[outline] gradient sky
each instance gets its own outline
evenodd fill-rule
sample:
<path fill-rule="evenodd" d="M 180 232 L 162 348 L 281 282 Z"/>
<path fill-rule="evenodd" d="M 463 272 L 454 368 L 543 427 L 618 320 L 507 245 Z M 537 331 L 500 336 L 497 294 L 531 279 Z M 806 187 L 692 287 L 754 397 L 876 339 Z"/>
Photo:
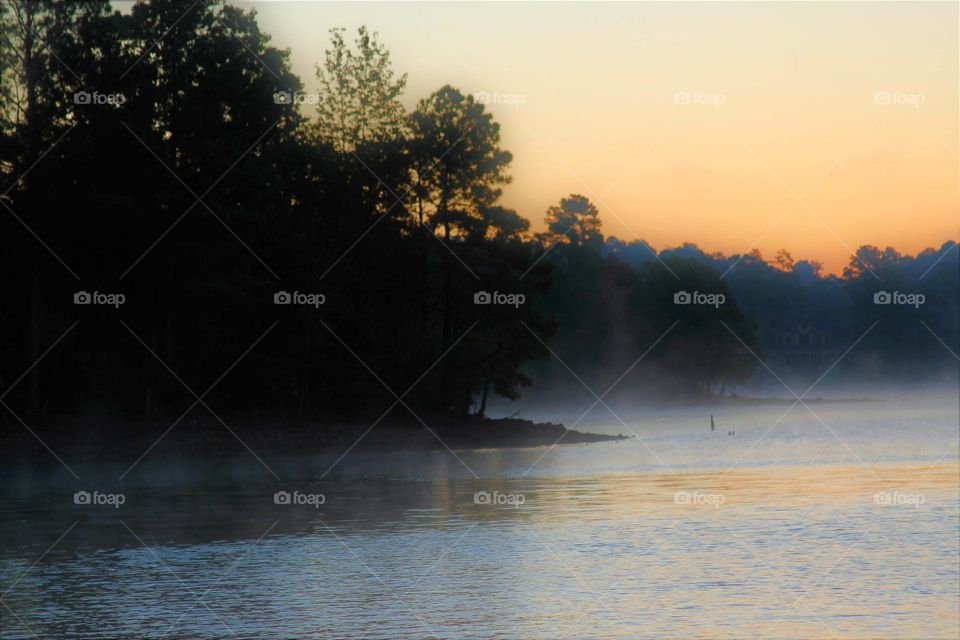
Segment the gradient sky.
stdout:
<path fill-rule="evenodd" d="M 293 68 L 309 92 L 317 87 L 312 65 L 323 59 L 330 27 L 370 26 L 390 49 L 395 70 L 410 74 L 404 103 L 409 106 L 447 82 L 466 92 L 519 96 L 521 103 L 490 106 L 502 128 L 503 146 L 515 154 L 504 202 L 541 227 L 546 208 L 571 192 L 583 193 L 598 204 L 606 233 L 626 239 L 644 238 L 659 250 L 690 241 L 711 252 L 738 253 L 757 247 L 769 258 L 782 247 L 798 258 L 822 259 L 828 271 L 838 272 L 860 244 L 892 245 L 909 254 L 960 236 L 960 180 L 958 176 L 958 3 L 497 3 L 369 3 L 253 2 L 236 5 L 257 8 L 260 24 L 277 46 L 291 48 Z"/>

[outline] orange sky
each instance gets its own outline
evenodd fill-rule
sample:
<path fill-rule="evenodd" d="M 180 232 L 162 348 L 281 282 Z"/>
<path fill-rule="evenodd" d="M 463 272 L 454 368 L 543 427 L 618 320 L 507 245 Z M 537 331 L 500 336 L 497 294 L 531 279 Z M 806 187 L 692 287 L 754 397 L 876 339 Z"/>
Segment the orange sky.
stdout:
<path fill-rule="evenodd" d="M 690 241 L 712 252 L 739 253 L 757 247 L 769 258 L 782 247 L 798 258 L 821 259 L 832 273 L 846 265 L 850 251 L 861 244 L 892 245 L 909 254 L 960 236 L 960 181 L 958 177 L 958 3 L 946 3 L 488 3 L 366 3 L 256 2 L 260 24 L 277 46 L 291 48 L 293 66 L 309 91 L 317 88 L 312 65 L 322 59 L 329 27 L 369 25 L 391 50 L 396 71 L 410 74 L 405 102 L 409 106 L 446 82 L 472 93 L 487 92 L 498 102 L 490 107 L 502 126 L 503 146 L 514 153 L 513 184 L 506 188 L 504 201 L 540 227 L 546 207 L 574 191 L 596 201 L 607 233 L 626 239 L 644 238 L 659 250 Z"/>

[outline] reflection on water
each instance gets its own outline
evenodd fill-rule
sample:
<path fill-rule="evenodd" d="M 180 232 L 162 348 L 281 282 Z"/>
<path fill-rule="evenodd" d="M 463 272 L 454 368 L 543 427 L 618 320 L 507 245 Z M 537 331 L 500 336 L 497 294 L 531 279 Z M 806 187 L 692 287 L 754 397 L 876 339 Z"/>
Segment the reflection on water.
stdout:
<path fill-rule="evenodd" d="M 131 483 L 101 489 L 125 493 L 122 507 L 73 504 L 72 491 L 104 481 L 28 488 L 7 484 L 2 534 L 3 638 L 39 637 L 444 638 L 805 637 L 955 637 L 958 624 L 958 481 L 956 412 L 925 413 L 818 411 L 840 441 L 809 415 L 787 419 L 762 439 L 758 438 L 783 409 L 739 414 L 736 437 L 706 433 L 702 416 L 631 422 L 645 440 L 546 450 L 463 452 L 464 467 L 447 453 L 360 457 L 318 482 L 330 461 L 273 461 L 286 482 L 237 482 L 228 467 L 201 483 L 188 473 L 161 487 Z M 323 496 L 324 504 L 275 504 L 275 492 Z M 81 476 L 109 478 L 112 469 L 81 470 Z"/>

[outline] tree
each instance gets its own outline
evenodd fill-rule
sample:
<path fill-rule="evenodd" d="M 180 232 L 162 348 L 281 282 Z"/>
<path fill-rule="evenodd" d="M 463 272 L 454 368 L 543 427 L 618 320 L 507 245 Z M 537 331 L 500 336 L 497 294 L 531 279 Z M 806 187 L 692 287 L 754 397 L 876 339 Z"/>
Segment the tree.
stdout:
<path fill-rule="evenodd" d="M 186 11 L 174 2 L 136 2 L 128 13 L 111 12 L 107 1 L 78 3 L 6 1 L 0 3 L 0 169 L 6 193 L 0 206 L 0 260 L 9 301 L 0 317 L 0 378 L 4 383 L 30 372 L 3 400 L 27 419 L 59 414 L 180 415 L 191 399 L 154 353 L 192 389 L 205 389 L 245 354 L 214 389 L 208 402 L 224 413 L 254 408 L 370 422 L 396 401 L 384 382 L 418 412 L 457 416 L 486 413 L 492 393 L 512 399 L 545 376 L 535 359 L 547 355 L 546 341 L 579 374 L 618 375 L 679 321 L 621 386 L 627 393 L 708 392 L 712 386 L 749 378 L 757 362 L 720 321 L 759 353 L 776 345 L 770 336 L 807 314 L 813 324 L 832 331 L 840 346 L 850 345 L 878 318 L 882 322 L 837 369 L 866 370 L 856 359 L 903 364 L 904 376 L 937 375 L 958 349 L 958 253 L 953 242 L 912 257 L 863 246 L 844 278 L 820 274 L 819 264 L 782 255 L 777 269 L 756 253 L 730 258 L 688 244 L 658 253 L 643 241 L 604 243 L 598 209 L 583 196 L 571 195 L 547 211 L 547 232 L 532 238 L 528 219 L 499 202 L 512 156 L 501 147 L 500 127 L 483 105 L 452 87 L 441 87 L 405 117 L 397 99 L 406 78 L 392 75 L 387 50 L 363 28 L 354 48 L 336 34 L 323 71 L 330 115 L 316 124 L 276 96 L 302 87 L 288 66 L 289 53 L 272 47 L 252 13 L 206 0 Z M 70 299 L 76 290 L 123 291 L 130 303 L 115 313 L 97 305 L 76 308 Z M 724 293 L 727 304 L 675 306 L 672 297 L 680 289 Z M 273 305 L 277 290 L 325 293 L 326 306 Z M 880 287 L 927 296 L 920 307 L 873 304 Z M 474 296 L 482 291 L 513 295 L 518 304 L 481 304 Z M 80 91 L 122 95 L 123 100 L 103 104 L 75 99 Z M 255 338 L 279 319 L 283 327 L 247 353 Z M 120 317 L 149 348 L 117 329 Z M 56 341 L 78 316 L 77 329 Z"/>
<path fill-rule="evenodd" d="M 599 252 L 603 246 L 602 225 L 597 207 L 587 198 L 576 193 L 560 200 L 559 205 L 551 206 L 547 211 L 545 221 L 548 229 L 547 233 L 541 235 L 542 240 L 547 244 L 560 243 Z"/>
<path fill-rule="evenodd" d="M 794 260 L 791 254 L 785 249 L 779 250 L 774 259 L 774 265 L 782 271 L 787 272 L 794 270 Z"/>
<path fill-rule="evenodd" d="M 901 262 L 901 256 L 893 247 L 887 247 L 884 251 L 872 245 L 862 245 L 851 257 L 849 263 L 844 269 L 844 278 L 855 279 L 866 273 L 876 273 L 881 272 L 888 268 L 896 267 Z"/>
<path fill-rule="evenodd" d="M 501 186 L 511 182 L 506 170 L 512 158 L 510 153 L 500 148 L 500 128 L 482 104 L 475 101 L 473 96 L 464 96 L 459 90 L 446 85 L 421 102 L 410 117 L 413 196 L 419 224 L 426 224 L 434 232 L 441 227 L 446 238 L 467 232 L 473 223 L 483 219 L 485 211 L 490 212 L 501 194 Z M 486 224 L 492 224 L 496 219 L 492 218 Z"/>
<path fill-rule="evenodd" d="M 715 386 L 746 383 L 757 368 L 758 362 L 753 354 L 759 350 L 755 328 L 749 318 L 743 314 L 731 289 L 714 266 L 690 259 L 666 257 L 666 261 L 679 280 L 652 265 L 648 266 L 646 277 L 647 294 L 646 307 L 656 320 L 653 324 L 657 331 L 665 331 L 670 322 L 678 322 L 663 341 L 663 348 L 656 360 L 662 375 L 678 384 L 687 394 L 701 396 L 712 392 Z M 678 288 L 688 292 L 721 294 L 726 298 L 722 304 L 671 304 Z"/>
<path fill-rule="evenodd" d="M 63 149 L 53 149 L 57 141 L 70 130 L 69 116 L 79 85 L 71 68 L 64 62 L 85 30 L 110 8 L 106 1 L 83 3 L 59 3 L 44 1 L 11 0 L 0 5 L 0 164 L 4 192 L 2 217 L 7 224 L 16 215 L 15 232 L 23 232 L 22 224 L 62 252 L 67 244 L 58 242 L 60 238 L 69 238 L 54 218 L 58 215 L 65 183 L 57 179 L 59 162 L 65 155 Z M 18 246 L 4 256 L 30 277 L 21 291 L 26 302 L 22 314 L 10 314 L 26 324 L 25 354 L 27 363 L 39 360 L 45 313 L 41 292 L 44 278 L 62 268 L 36 252 L 35 238 L 30 238 L 28 247 Z M 44 371 L 32 367 L 26 379 L 26 411 L 30 417 L 42 414 L 40 381 Z"/>
<path fill-rule="evenodd" d="M 324 65 L 316 65 L 316 76 L 321 85 L 317 108 L 318 118 L 315 129 L 318 139 L 333 146 L 340 153 L 350 153 L 370 140 L 387 141 L 400 139 L 404 134 L 406 113 L 399 100 L 406 86 L 406 73 L 395 79 L 391 66 L 389 53 L 380 41 L 377 33 L 370 34 L 364 25 L 358 29 L 354 51 L 344 41 L 344 28 L 330 29 L 332 47 L 326 51 Z"/>

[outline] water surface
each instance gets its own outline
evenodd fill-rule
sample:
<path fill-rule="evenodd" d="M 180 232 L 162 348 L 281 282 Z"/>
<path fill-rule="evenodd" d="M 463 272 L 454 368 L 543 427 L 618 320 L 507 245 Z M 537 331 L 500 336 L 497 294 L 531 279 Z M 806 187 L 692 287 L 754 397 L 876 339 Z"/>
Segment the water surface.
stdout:
<path fill-rule="evenodd" d="M 263 459 L 282 478 L 279 483 L 252 458 L 227 462 L 149 457 L 121 484 L 117 479 L 130 463 L 77 468 L 79 483 L 53 467 L 42 475 L 10 471 L 5 476 L 2 539 L 2 638 L 57 637 L 419 638 L 852 637 L 956 638 L 958 623 L 960 520 L 958 514 L 957 405 L 894 401 L 877 404 L 814 405 L 812 410 L 782 406 L 720 411 L 713 434 L 703 410 L 605 415 L 599 411 L 585 423 L 592 430 L 639 434 L 639 439 L 594 445 L 516 450 L 348 455 L 331 470 L 340 452 L 300 459 Z M 124 493 L 124 505 L 74 505 L 74 490 Z M 274 504 L 276 491 L 323 496 L 324 504 Z"/>

